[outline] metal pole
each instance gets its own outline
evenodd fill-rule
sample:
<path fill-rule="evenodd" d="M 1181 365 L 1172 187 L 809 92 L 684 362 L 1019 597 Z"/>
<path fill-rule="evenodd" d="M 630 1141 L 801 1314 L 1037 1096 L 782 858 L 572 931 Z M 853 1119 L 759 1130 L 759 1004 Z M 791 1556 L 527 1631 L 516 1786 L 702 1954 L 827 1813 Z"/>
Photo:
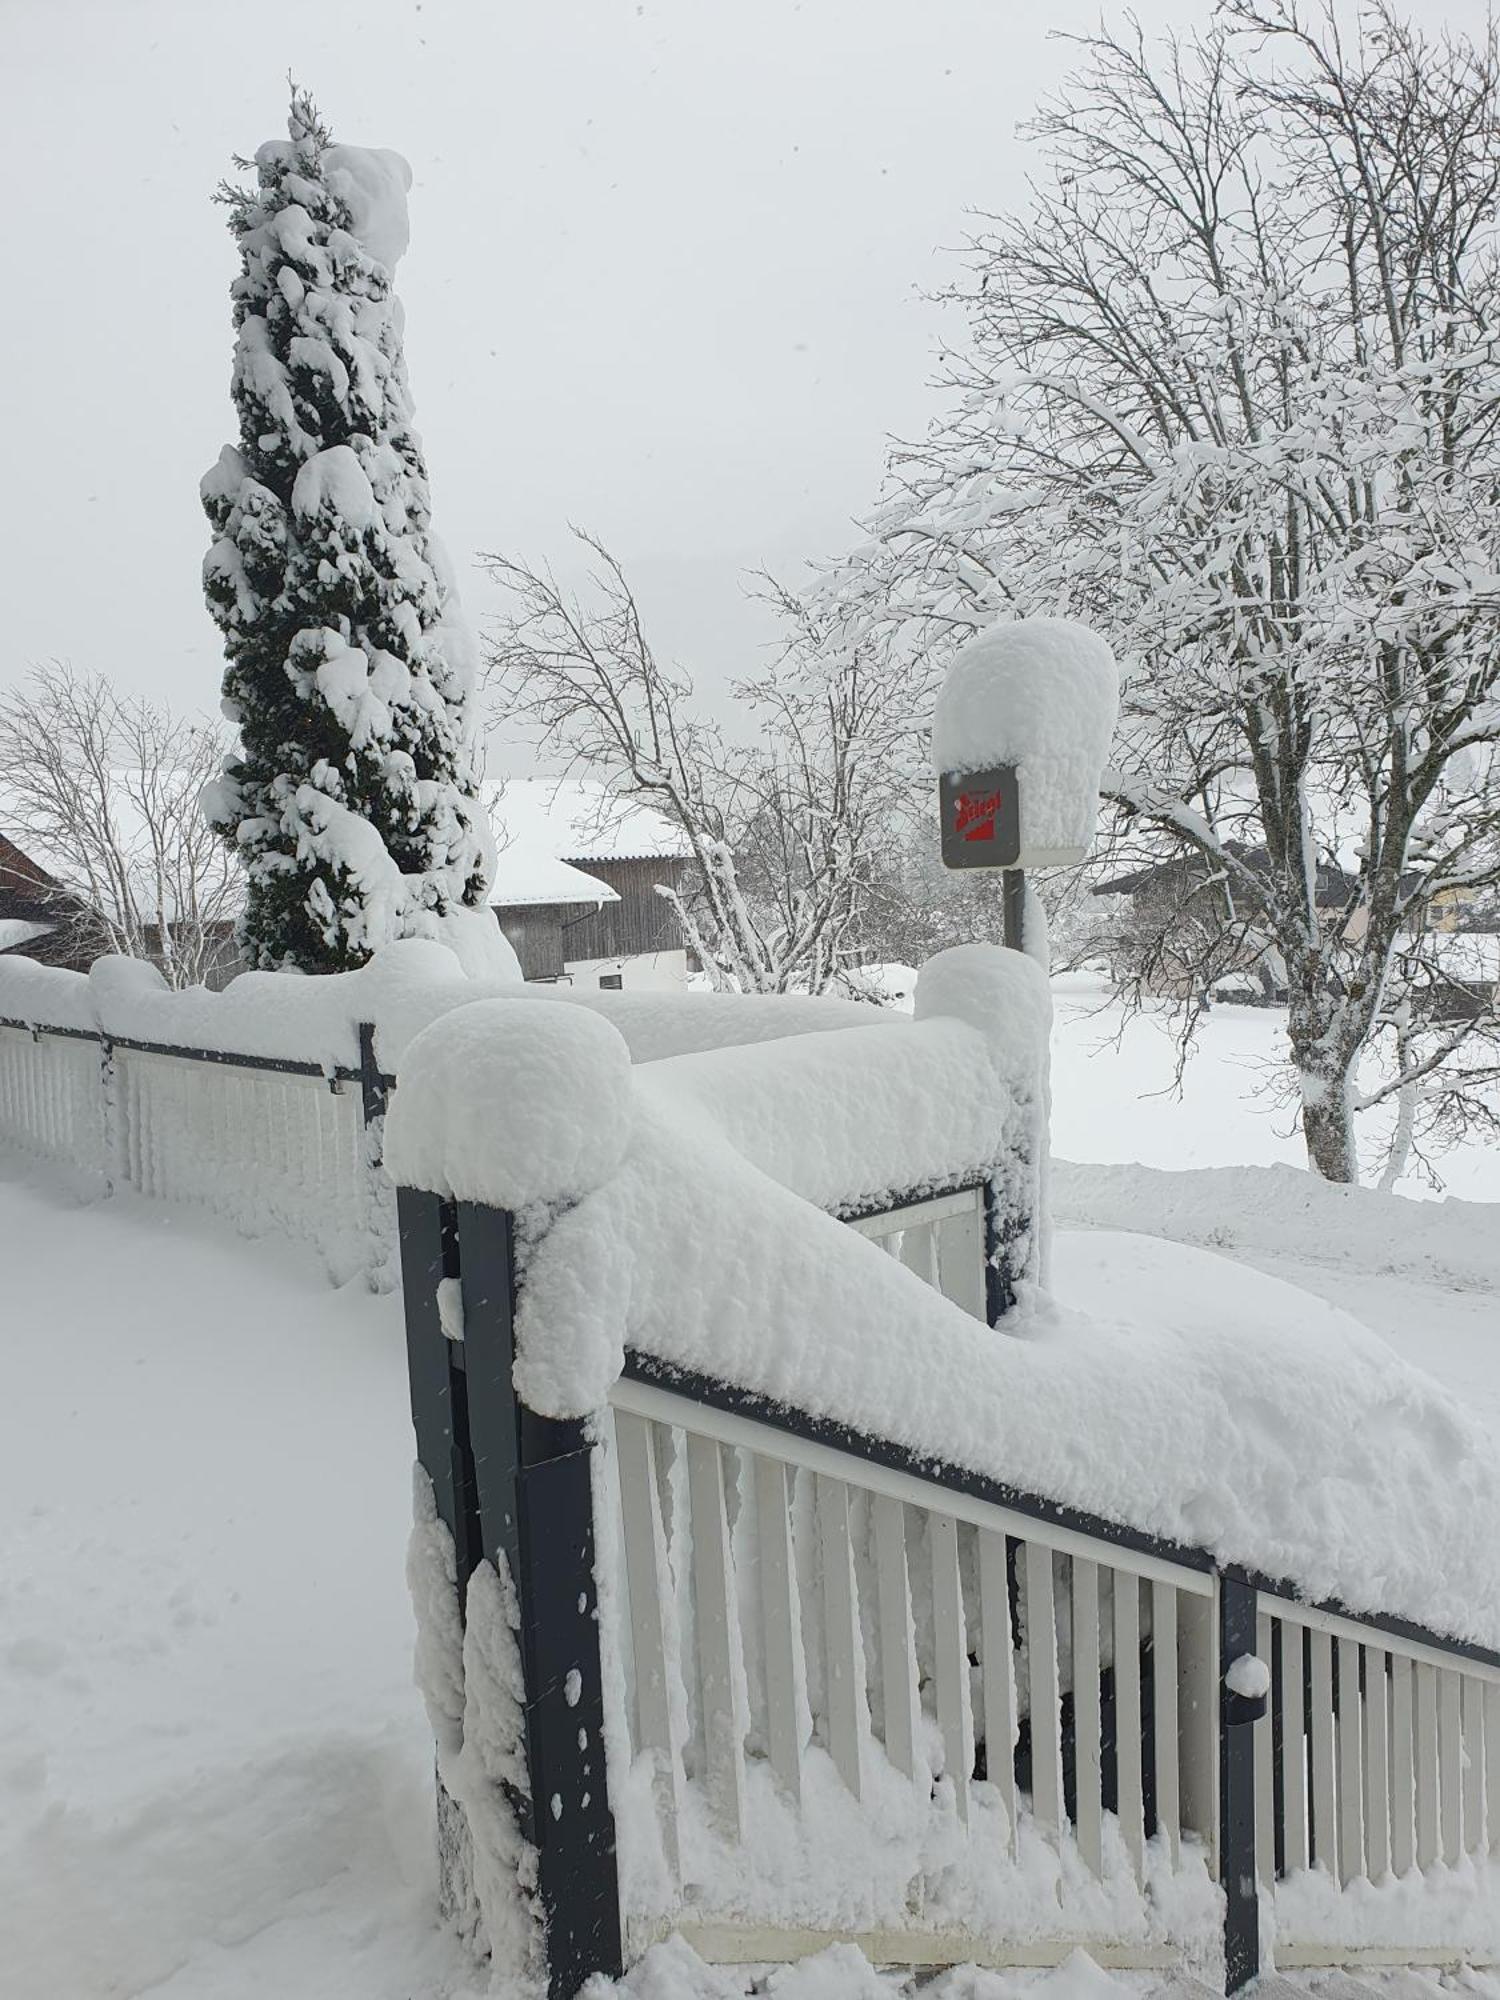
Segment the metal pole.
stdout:
<path fill-rule="evenodd" d="M 1006 947 L 1024 952 L 1026 886 L 1024 869 L 1005 869 L 1002 873 L 1003 903 L 1003 941 Z"/>

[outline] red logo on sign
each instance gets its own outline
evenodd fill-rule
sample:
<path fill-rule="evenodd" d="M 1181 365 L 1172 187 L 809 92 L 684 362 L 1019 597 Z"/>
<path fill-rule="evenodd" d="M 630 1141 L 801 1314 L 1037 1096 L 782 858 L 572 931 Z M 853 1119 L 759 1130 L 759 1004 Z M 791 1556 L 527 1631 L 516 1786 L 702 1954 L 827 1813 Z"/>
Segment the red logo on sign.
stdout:
<path fill-rule="evenodd" d="M 995 823 L 1000 803 L 1000 795 L 998 791 L 980 795 L 960 793 L 956 801 L 955 830 L 967 842 L 992 841 L 995 837 Z"/>

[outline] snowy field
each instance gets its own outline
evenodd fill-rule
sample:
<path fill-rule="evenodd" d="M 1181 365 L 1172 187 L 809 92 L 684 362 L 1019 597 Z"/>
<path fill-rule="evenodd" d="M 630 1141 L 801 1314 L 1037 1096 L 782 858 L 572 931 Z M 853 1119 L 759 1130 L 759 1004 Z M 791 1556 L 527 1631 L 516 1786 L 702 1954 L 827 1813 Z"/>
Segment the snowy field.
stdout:
<path fill-rule="evenodd" d="M 410 1678 L 411 1623 L 403 1578 L 411 1452 L 399 1303 L 326 1286 L 309 1255 L 240 1239 L 199 1216 L 129 1198 L 81 1209 L 62 1190 L 0 1157 L 0 1266 L 3 1270 L 8 1371 L 0 1409 L 0 1992 L 6 2000 L 263 2000 L 454 2000 L 477 1989 L 471 1972 L 434 1926 L 429 1730 Z M 1065 998 L 1056 1052 L 1056 1151 L 1066 1160 L 1206 1167 L 1296 1161 L 1299 1148 L 1243 1100 L 1276 1027 L 1269 1016 L 1225 1008 L 1214 1016 L 1184 1102 L 1138 1096 L 1170 1081 L 1169 1045 L 1150 1022 L 1096 1054 L 1112 1025 Z M 1348 1245 L 1300 1238 L 1295 1256 L 1254 1260 L 1343 1304 L 1443 1376 L 1500 1432 L 1500 1299 L 1469 1270 L 1437 1280 L 1409 1259 L 1399 1276 L 1363 1270 Z M 1176 1268 L 1199 1284 L 1214 1253 L 1060 1230 L 1055 1249 L 1058 1288 L 1086 1305 L 1103 1288 L 1158 1296 Z M 849 1959 L 807 1967 L 776 1986 L 782 2000 L 853 2000 L 877 1985 Z M 706 1990 L 702 1970 L 669 1955 L 637 1989 L 659 2000 Z M 1471 1201 L 1500 1199 L 1500 1166 L 1478 1154 L 1454 1163 L 1453 1191 Z M 1041 1981 L 1055 2000 L 1080 2000 L 1113 1984 L 1077 1965 Z M 1021 1981 L 953 1976 L 953 2000 L 995 2000 Z"/>

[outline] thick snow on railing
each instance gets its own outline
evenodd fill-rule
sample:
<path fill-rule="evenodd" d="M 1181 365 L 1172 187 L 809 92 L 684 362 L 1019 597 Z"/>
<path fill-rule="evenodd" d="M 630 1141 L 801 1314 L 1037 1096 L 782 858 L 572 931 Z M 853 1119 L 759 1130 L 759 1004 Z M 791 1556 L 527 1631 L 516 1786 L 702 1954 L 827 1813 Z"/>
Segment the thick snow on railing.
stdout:
<path fill-rule="evenodd" d="M 932 961 L 912 1024 L 892 1034 L 810 1038 L 767 1062 L 758 1051 L 633 1073 L 619 1037 L 554 1017 L 548 1087 L 532 1092 L 528 1020 L 488 1005 L 467 1009 L 413 1042 L 387 1127 L 387 1164 L 397 1181 L 531 1215 L 517 1327 L 516 1389 L 533 1410 L 561 1418 L 601 1409 L 629 1348 L 1145 1532 L 1292 1582 L 1309 1597 L 1414 1620 L 1461 1641 L 1500 1645 L 1500 1474 L 1487 1436 L 1444 1391 L 1345 1314 L 1284 1286 L 1253 1348 L 1216 1330 L 1091 1321 L 1027 1287 L 1002 1339 L 822 1210 L 871 1194 L 832 1107 L 860 1089 L 869 1108 L 869 1143 L 897 1174 L 903 1124 L 926 1135 L 892 1186 L 990 1164 L 1041 1097 L 1040 1009 L 1027 998 L 1030 964 L 1018 955 L 977 947 Z M 970 1146 L 969 1101 L 982 1104 L 993 1148 L 944 1154 L 932 1096 Z M 585 1172 L 572 1184 L 558 1157 L 559 1127 L 572 1128 Z M 818 1207 L 793 1188 L 816 1187 Z"/>
<path fill-rule="evenodd" d="M 315 979 L 286 973 L 246 973 L 221 992 L 169 990 L 154 969 L 138 961 L 105 957 L 85 975 L 8 956 L 0 965 L 0 1138 L 76 1170 L 94 1188 L 122 1187 L 207 1208 L 249 1233 L 276 1232 L 311 1243 L 339 1282 L 362 1271 L 376 1285 L 388 1283 L 394 1248 L 389 1185 L 379 1171 L 379 1096 L 412 1036 L 444 1013 L 486 994 L 517 1007 L 593 1011 L 608 1017 L 637 1061 L 843 1028 L 870 1028 L 882 1018 L 869 1006 L 792 997 L 587 993 L 476 982 L 442 944 L 409 940 L 387 948 L 361 971 Z M 359 1037 L 367 1024 L 373 1077 Z"/>
<path fill-rule="evenodd" d="M 42 965 L 10 954 L 0 964 L 0 1019 L 86 1031 L 211 1051 L 313 1062 L 331 1069 L 358 1062 L 357 1029 L 362 1021 L 374 1024 L 376 1057 L 385 1071 L 394 1073 L 411 1038 L 441 1014 L 485 996 L 538 1005 L 573 1005 L 608 1017 L 637 1060 L 842 1027 L 869 1027 L 888 1017 L 861 1003 L 795 997 L 577 992 L 571 988 L 494 983 L 468 978 L 447 946 L 413 938 L 386 947 L 359 971 L 315 977 L 286 973 L 245 972 L 217 993 L 201 987 L 171 992 L 153 969 L 140 961 L 104 958 L 87 975 Z"/>

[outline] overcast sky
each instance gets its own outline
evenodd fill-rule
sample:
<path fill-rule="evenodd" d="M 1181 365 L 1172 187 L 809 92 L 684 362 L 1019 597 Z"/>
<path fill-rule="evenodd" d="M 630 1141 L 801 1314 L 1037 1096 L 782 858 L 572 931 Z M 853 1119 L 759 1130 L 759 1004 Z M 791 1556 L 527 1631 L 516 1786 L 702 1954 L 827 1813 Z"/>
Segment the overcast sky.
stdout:
<path fill-rule="evenodd" d="M 1090 26 L 1098 0 L 743 0 L 255 0 L 0 0 L 5 300 L 0 326 L 6 468 L 0 491 L 5 610 L 0 686 L 54 656 L 196 709 L 216 702 L 220 655 L 197 581 L 206 535 L 196 482 L 235 430 L 228 392 L 232 245 L 211 195 L 231 156 L 284 132 L 287 70 L 313 90 L 338 138 L 400 149 L 413 163 L 412 246 L 398 273 L 419 427 L 427 449 L 436 519 L 478 616 L 487 596 L 473 559 L 485 547 L 565 562 L 568 520 L 591 526 L 627 560 L 661 647 L 711 686 L 755 663 L 765 630 L 742 596 L 742 571 L 838 550 L 878 486 L 885 437 L 921 427 L 943 317 L 921 297 L 950 274 L 968 209 L 1018 201 L 1025 157 L 1014 130 L 1069 62 L 1046 28 Z M 1205 0 L 1135 0 L 1147 26 L 1207 18 Z M 1449 16 L 1477 20 L 1481 7 L 1457 0 Z"/>

